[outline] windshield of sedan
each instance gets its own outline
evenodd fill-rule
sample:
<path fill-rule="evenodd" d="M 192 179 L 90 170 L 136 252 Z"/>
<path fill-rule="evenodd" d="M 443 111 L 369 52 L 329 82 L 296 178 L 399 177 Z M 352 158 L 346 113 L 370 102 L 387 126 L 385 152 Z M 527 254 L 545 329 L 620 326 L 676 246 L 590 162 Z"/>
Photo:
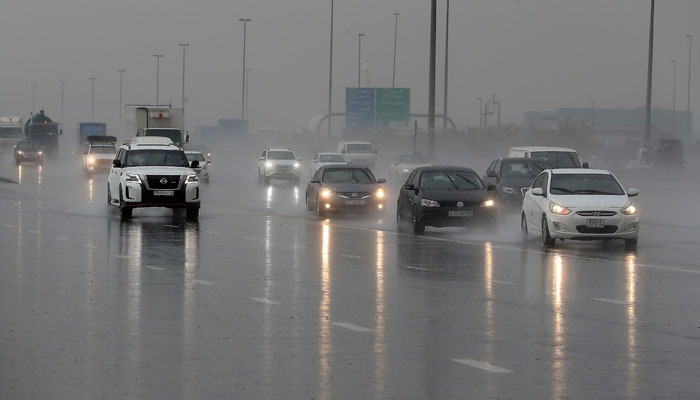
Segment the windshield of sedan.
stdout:
<path fill-rule="evenodd" d="M 344 163 L 346 162 L 342 155 L 340 154 L 327 154 L 323 155 L 323 154 L 319 156 L 319 162 L 333 162 Z"/>
<path fill-rule="evenodd" d="M 294 153 L 290 151 L 269 151 L 267 155 L 267 159 L 270 160 L 294 160 L 296 159 Z"/>
<path fill-rule="evenodd" d="M 535 177 L 544 170 L 551 168 L 550 163 L 544 160 L 529 160 L 525 161 L 514 161 L 512 162 L 504 161 L 501 170 L 501 175 L 504 177 Z"/>
<path fill-rule="evenodd" d="M 365 184 L 374 183 L 375 181 L 374 177 L 367 170 L 358 168 L 354 168 L 350 169 L 338 169 L 326 170 L 323 176 L 323 183 L 360 183 Z"/>
<path fill-rule="evenodd" d="M 127 167 L 138 166 L 167 166 L 188 167 L 189 165 L 183 151 L 163 150 L 132 150 L 127 153 L 126 165 Z"/>
<path fill-rule="evenodd" d="M 477 174 L 473 172 L 463 171 L 432 171 L 428 172 L 424 172 L 421 176 L 420 183 L 420 189 L 425 190 L 472 190 L 483 189 L 483 185 Z"/>
<path fill-rule="evenodd" d="M 41 147 L 39 143 L 37 142 L 32 142 L 27 141 L 23 142 L 19 142 L 17 146 L 18 149 L 23 150 L 39 150 Z"/>
<path fill-rule="evenodd" d="M 623 195 L 626 193 L 614 177 L 609 174 L 554 174 L 551 179 L 550 190 L 551 194 L 564 195 L 570 195 L 574 194 L 581 195 Z"/>

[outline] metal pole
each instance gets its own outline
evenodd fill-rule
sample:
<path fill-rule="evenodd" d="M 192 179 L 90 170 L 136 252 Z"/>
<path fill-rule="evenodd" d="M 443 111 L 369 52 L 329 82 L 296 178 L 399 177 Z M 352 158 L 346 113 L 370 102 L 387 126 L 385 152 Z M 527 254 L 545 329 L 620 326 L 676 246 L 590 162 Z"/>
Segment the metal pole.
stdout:
<path fill-rule="evenodd" d="M 676 133 L 675 127 L 676 113 L 676 74 L 677 60 L 674 59 L 669 61 L 674 64 L 673 65 L 673 86 L 672 109 L 672 132 L 675 137 Z"/>
<path fill-rule="evenodd" d="M 649 39 L 648 62 L 647 88 L 646 107 L 645 139 L 645 143 L 648 143 L 651 137 L 651 109 L 652 87 L 653 50 L 654 21 L 654 15 L 655 1 L 651 0 L 650 26 L 649 31 Z"/>
<path fill-rule="evenodd" d="M 120 73 L 120 84 L 119 105 L 119 121 L 120 127 L 121 129 L 123 123 L 122 120 L 123 99 L 123 73 L 127 70 L 123 69 L 119 69 L 116 71 Z"/>
<path fill-rule="evenodd" d="M 251 19 L 241 18 L 238 20 L 244 23 L 243 46 L 243 52 L 242 83 L 241 106 L 241 119 L 245 119 L 245 112 L 244 108 L 245 104 L 244 105 L 245 99 L 245 87 L 246 53 L 246 44 L 247 26 L 247 22 L 251 22 Z"/>
<path fill-rule="evenodd" d="M 428 129 L 429 141 L 428 152 L 430 155 L 434 155 L 435 130 L 435 87 L 436 65 L 436 26 L 437 0 L 431 0 L 430 40 L 429 73 L 429 99 L 428 122 Z"/>
<path fill-rule="evenodd" d="M 591 133 L 594 134 L 595 134 L 595 102 L 593 101 L 589 101 L 592 107 L 591 108 Z"/>
<path fill-rule="evenodd" d="M 36 87 L 39 85 L 36 83 L 32 83 L 30 84 L 32 87 L 32 115 L 36 114 L 35 113 L 35 109 Z"/>
<path fill-rule="evenodd" d="M 450 1 L 448 0 L 446 2 L 446 11 L 445 46 L 444 69 L 444 88 L 443 111 L 443 132 L 446 132 L 447 128 L 447 121 L 448 99 L 448 70 L 449 36 L 449 21 Z"/>
<path fill-rule="evenodd" d="M 163 54 L 154 54 L 154 58 L 155 57 L 157 62 L 156 79 L 156 106 L 160 105 L 159 104 L 159 61 L 162 56 L 163 58 Z"/>
<path fill-rule="evenodd" d="M 395 17 L 395 27 L 393 57 L 393 63 L 392 84 L 392 88 L 396 87 L 395 86 L 396 68 L 397 43 L 397 34 L 398 22 L 398 18 L 400 14 L 397 12 L 398 13 L 394 13 Z"/>
<path fill-rule="evenodd" d="M 183 51 L 182 54 L 183 58 L 182 59 L 182 94 L 181 107 L 183 108 L 183 112 L 184 112 L 185 104 L 185 49 L 190 45 L 187 43 L 182 43 L 178 45 L 181 46 Z"/>
<path fill-rule="evenodd" d="M 64 117 L 64 85 L 67 81 L 61 80 L 59 82 L 61 86 L 60 101 L 60 121 L 61 127 L 63 127 Z"/>
<path fill-rule="evenodd" d="M 335 1 L 331 0 L 330 19 L 330 40 L 329 63 L 329 73 L 328 96 L 328 137 L 332 136 L 331 135 L 332 108 L 332 87 L 333 65 L 333 31 L 334 9 L 334 2 Z"/>
<path fill-rule="evenodd" d="M 361 87 L 361 40 L 364 35 L 364 33 L 358 33 L 358 79 L 357 88 Z"/>
<path fill-rule="evenodd" d="M 92 80 L 91 81 L 91 122 L 94 122 L 94 86 L 95 80 L 98 78 L 92 77 L 88 79 Z"/>
<path fill-rule="evenodd" d="M 691 89 L 691 74 L 692 46 L 692 35 L 685 35 L 689 40 L 688 66 L 688 88 L 687 93 L 688 91 L 687 98 L 687 116 L 686 128 L 689 141 L 692 137 L 690 105 Z"/>
<path fill-rule="evenodd" d="M 483 129 L 483 98 L 477 98 L 476 101 L 477 99 L 480 103 L 479 116 L 479 124 L 480 124 L 479 128 L 482 129 Z"/>
<path fill-rule="evenodd" d="M 246 69 L 246 88 L 245 109 L 245 117 L 246 121 L 248 119 L 249 105 L 249 92 L 250 94 L 249 87 L 250 73 L 251 69 Z"/>

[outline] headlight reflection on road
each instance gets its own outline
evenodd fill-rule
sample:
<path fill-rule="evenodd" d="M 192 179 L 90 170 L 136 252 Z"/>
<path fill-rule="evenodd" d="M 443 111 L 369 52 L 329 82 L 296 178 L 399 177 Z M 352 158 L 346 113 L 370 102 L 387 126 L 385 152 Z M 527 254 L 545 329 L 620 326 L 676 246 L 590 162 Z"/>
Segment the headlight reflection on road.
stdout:
<path fill-rule="evenodd" d="M 629 253 L 626 257 L 627 300 L 627 363 L 627 377 L 626 398 L 633 398 L 641 396 L 639 385 L 637 362 L 638 358 L 637 349 L 638 340 L 637 333 L 637 318 L 636 307 L 637 295 L 636 291 L 637 273 L 637 259 L 635 253 Z"/>
<path fill-rule="evenodd" d="M 378 230 L 376 233 L 376 272 L 375 285 L 376 301 L 375 306 L 376 324 L 373 351 L 375 358 L 375 365 L 374 382 L 376 398 L 385 398 L 384 394 L 386 378 L 386 360 L 385 337 L 385 265 L 384 254 L 385 240 L 383 231 Z"/>
<path fill-rule="evenodd" d="M 272 185 L 268 185 L 266 189 L 266 208 L 268 208 L 268 209 L 272 207 L 272 202 L 273 198 L 274 190 Z"/>
<path fill-rule="evenodd" d="M 320 376 L 319 399 L 331 399 L 331 380 L 332 376 L 331 365 L 332 341 L 331 332 L 331 288 L 330 255 L 331 245 L 329 220 L 322 221 L 321 262 L 321 298 L 319 306 L 319 372 Z"/>
<path fill-rule="evenodd" d="M 553 262 L 551 274 L 551 283 L 553 314 L 553 333 L 552 337 L 553 341 L 552 368 L 552 398 L 564 398 L 566 394 L 565 370 L 566 366 L 565 353 L 565 325 L 563 297 L 563 283 L 565 279 L 564 258 L 559 254 L 553 255 Z"/>

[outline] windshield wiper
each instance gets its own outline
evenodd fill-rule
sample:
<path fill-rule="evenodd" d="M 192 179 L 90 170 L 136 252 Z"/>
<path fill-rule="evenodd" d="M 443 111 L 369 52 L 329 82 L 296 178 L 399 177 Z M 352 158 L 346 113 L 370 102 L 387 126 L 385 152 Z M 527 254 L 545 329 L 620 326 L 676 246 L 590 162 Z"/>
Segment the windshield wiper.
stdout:
<path fill-rule="evenodd" d="M 616 195 L 616 193 L 611 193 L 611 192 L 593 189 L 584 189 L 582 190 L 576 190 L 575 193 L 579 194 L 593 194 L 612 195 Z"/>
<path fill-rule="evenodd" d="M 574 191 L 566 188 L 560 187 L 551 187 L 550 190 L 553 194 L 554 192 L 555 191 L 559 191 L 565 193 L 573 194 L 576 192 Z"/>

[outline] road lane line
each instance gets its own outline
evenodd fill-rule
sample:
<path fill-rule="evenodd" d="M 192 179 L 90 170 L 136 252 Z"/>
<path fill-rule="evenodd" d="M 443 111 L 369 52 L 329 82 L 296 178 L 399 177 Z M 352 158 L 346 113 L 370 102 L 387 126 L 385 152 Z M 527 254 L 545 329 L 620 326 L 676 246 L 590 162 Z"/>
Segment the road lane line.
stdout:
<path fill-rule="evenodd" d="M 251 297 L 250 299 L 256 302 L 261 303 L 267 305 L 278 305 L 281 303 L 264 298 L 257 298 Z"/>
<path fill-rule="evenodd" d="M 7 224 L 3 224 L 3 227 L 13 228 L 15 226 L 13 225 Z"/>
<path fill-rule="evenodd" d="M 204 285 L 214 285 L 214 283 L 209 281 L 203 280 L 193 280 L 193 282 Z"/>
<path fill-rule="evenodd" d="M 92 249 L 98 249 L 99 247 L 93 244 L 87 244 L 85 245 L 84 246 L 84 247 Z"/>
<path fill-rule="evenodd" d="M 611 299 L 603 298 L 593 298 L 593 300 L 610 303 L 624 305 L 631 305 L 631 303 L 623 301 Z"/>
<path fill-rule="evenodd" d="M 168 224 L 164 225 L 166 227 L 175 228 L 179 228 L 182 226 L 177 225 L 173 225 Z"/>
<path fill-rule="evenodd" d="M 165 269 L 160 267 L 154 266 L 143 266 L 146 268 L 156 271 L 165 271 Z"/>
<path fill-rule="evenodd" d="M 507 285 L 518 285 L 516 284 L 518 283 L 514 282 L 505 281 L 495 280 L 490 281 L 493 283 Z"/>
<path fill-rule="evenodd" d="M 345 254 L 341 254 L 341 257 L 347 258 L 358 259 L 363 259 L 363 257 L 361 256 L 349 255 Z"/>
<path fill-rule="evenodd" d="M 501 367 L 495 366 L 487 362 L 483 362 L 475 360 L 469 359 L 452 359 L 452 361 L 465 365 L 477 368 L 488 372 L 497 373 L 512 373 L 512 371 Z"/>
<path fill-rule="evenodd" d="M 372 332 L 372 330 L 367 328 L 362 327 L 351 323 L 343 322 L 333 322 L 332 324 L 342 328 L 357 332 Z"/>
<path fill-rule="evenodd" d="M 71 238 L 63 237 L 55 237 L 55 240 L 64 241 L 69 241 L 70 239 Z"/>
<path fill-rule="evenodd" d="M 416 266 L 404 265 L 403 268 L 420 271 L 433 271 L 429 268 L 421 267 Z"/>
<path fill-rule="evenodd" d="M 40 232 L 37 230 L 27 230 L 28 233 L 37 234 Z"/>

